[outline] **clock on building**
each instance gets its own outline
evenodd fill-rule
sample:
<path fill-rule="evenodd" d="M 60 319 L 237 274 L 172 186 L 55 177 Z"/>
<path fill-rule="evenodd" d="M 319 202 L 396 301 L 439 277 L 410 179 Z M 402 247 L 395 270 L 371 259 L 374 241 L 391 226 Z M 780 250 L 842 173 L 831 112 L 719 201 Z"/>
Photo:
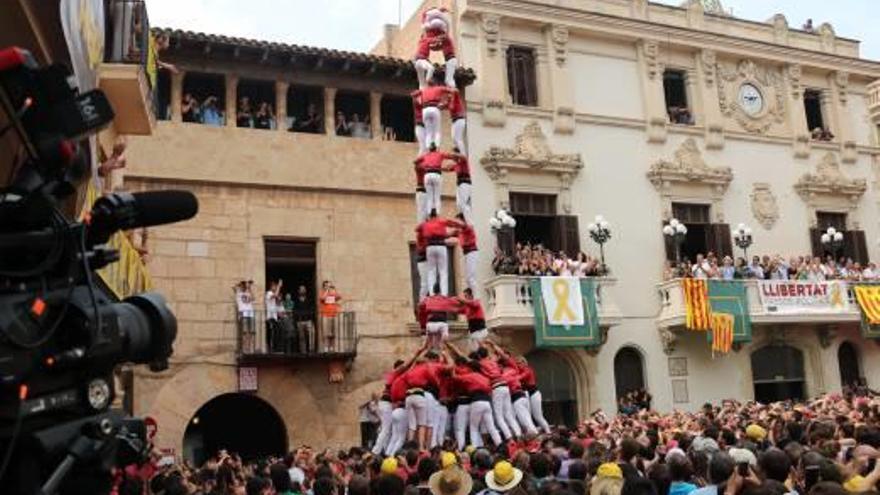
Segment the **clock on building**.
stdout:
<path fill-rule="evenodd" d="M 763 95 L 759 89 L 753 84 L 749 83 L 745 83 L 740 86 L 738 98 L 738 103 L 745 113 L 750 116 L 756 116 L 761 113 L 764 108 L 764 100 Z"/>

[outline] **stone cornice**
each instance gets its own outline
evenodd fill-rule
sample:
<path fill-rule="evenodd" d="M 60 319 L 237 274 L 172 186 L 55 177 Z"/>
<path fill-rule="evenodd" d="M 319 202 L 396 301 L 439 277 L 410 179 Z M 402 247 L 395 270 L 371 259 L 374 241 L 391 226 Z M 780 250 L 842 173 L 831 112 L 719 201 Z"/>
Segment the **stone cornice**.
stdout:
<path fill-rule="evenodd" d="M 831 70 L 845 70 L 853 74 L 871 78 L 880 78 L 880 62 L 785 46 L 733 36 L 658 23 L 650 21 L 531 2 L 524 0 L 469 0 L 464 15 L 485 13 L 529 19 L 539 23 L 568 25 L 574 33 L 579 28 L 588 26 L 591 32 L 627 36 L 634 41 L 640 39 L 655 39 L 666 44 L 674 40 L 676 44 L 691 47 L 695 50 L 712 49 L 721 54 L 732 54 L 738 56 L 758 57 L 780 63 L 794 63 Z"/>
<path fill-rule="evenodd" d="M 584 167 L 580 154 L 558 154 L 550 151 L 547 141 L 539 124 L 534 121 L 526 125 L 521 134 L 516 137 L 516 145 L 512 148 L 504 148 L 493 146 L 488 149 L 480 161 L 489 174 L 494 177 L 505 174 L 511 170 L 525 170 L 544 173 L 566 175 L 573 177 Z"/>
<path fill-rule="evenodd" d="M 728 167 L 710 167 L 703 159 L 694 139 L 689 137 L 682 144 L 676 152 L 673 160 L 666 160 L 662 159 L 653 164 L 646 175 L 650 182 L 661 192 L 676 184 L 702 185 L 713 189 L 722 194 L 728 187 L 733 178 L 732 170 Z"/>
<path fill-rule="evenodd" d="M 867 190 L 867 184 L 865 179 L 850 179 L 844 175 L 833 153 L 828 152 L 817 167 L 816 173 L 805 173 L 793 187 L 807 204 L 818 204 L 817 200 L 822 197 L 835 197 L 850 205 L 855 206 Z"/>

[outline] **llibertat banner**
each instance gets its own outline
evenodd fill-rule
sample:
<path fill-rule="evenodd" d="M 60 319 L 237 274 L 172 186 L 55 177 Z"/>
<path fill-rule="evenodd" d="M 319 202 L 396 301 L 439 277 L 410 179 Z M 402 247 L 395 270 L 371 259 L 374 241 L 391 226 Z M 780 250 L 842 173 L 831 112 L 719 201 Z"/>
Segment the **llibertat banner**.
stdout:
<path fill-rule="evenodd" d="M 788 314 L 817 313 L 832 313 L 845 312 L 849 310 L 849 302 L 847 294 L 847 284 L 843 281 L 799 281 L 777 280 L 764 280 L 758 282 L 761 303 L 767 313 Z"/>

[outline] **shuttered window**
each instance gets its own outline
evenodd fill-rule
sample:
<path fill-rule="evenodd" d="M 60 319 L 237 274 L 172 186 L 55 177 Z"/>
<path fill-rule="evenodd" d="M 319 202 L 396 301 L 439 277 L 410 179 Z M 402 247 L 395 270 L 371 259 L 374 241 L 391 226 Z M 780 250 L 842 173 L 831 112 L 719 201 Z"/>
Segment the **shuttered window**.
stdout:
<path fill-rule="evenodd" d="M 535 49 L 519 46 L 512 46 L 507 49 L 506 56 L 508 83 L 508 89 L 512 103 L 516 105 L 531 106 L 538 106 Z"/>

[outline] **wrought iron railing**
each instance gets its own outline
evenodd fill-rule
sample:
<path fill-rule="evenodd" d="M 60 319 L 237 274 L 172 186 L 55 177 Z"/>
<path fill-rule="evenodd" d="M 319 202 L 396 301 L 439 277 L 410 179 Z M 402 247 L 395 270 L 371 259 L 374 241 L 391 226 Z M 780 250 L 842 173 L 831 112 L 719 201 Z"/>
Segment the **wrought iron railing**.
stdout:
<path fill-rule="evenodd" d="M 267 319 L 265 310 L 255 310 L 250 312 L 240 313 L 236 312 L 235 318 L 237 327 L 237 344 L 238 354 L 243 357 L 257 356 L 290 357 L 318 357 L 351 356 L 356 354 L 358 338 L 355 312 L 341 312 L 333 317 L 317 316 L 313 312 L 283 311 L 279 312 L 277 318 Z"/>

